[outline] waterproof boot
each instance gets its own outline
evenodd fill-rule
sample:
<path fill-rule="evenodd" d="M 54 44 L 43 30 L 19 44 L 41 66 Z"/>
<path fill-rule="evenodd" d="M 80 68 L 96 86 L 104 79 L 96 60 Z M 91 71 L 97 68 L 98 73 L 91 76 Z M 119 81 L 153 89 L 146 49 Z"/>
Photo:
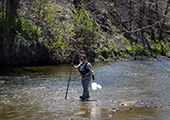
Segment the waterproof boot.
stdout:
<path fill-rule="evenodd" d="M 85 98 L 84 96 L 80 96 L 81 99 L 90 98 L 89 93 L 89 91 L 87 91 Z"/>
<path fill-rule="evenodd" d="M 81 99 L 85 99 L 85 97 L 81 96 L 80 97 Z"/>
<path fill-rule="evenodd" d="M 86 98 L 90 98 L 89 94 L 87 97 L 86 95 Z"/>
<path fill-rule="evenodd" d="M 89 91 L 87 91 L 86 98 L 90 98 L 89 93 Z"/>

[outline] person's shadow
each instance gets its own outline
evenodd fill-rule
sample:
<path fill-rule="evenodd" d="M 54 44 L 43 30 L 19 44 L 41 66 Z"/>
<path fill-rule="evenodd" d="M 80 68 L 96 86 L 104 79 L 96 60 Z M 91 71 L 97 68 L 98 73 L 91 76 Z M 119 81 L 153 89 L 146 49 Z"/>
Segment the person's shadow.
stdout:
<path fill-rule="evenodd" d="M 81 102 L 92 102 L 97 101 L 95 99 L 91 99 L 87 98 L 89 99 L 80 99 Z"/>

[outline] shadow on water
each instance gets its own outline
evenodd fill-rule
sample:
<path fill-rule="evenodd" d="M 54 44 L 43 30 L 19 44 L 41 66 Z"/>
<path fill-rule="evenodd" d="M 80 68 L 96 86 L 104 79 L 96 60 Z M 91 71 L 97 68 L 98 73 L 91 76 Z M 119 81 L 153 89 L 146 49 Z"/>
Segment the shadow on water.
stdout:
<path fill-rule="evenodd" d="M 47 66 L 1 69 L 0 84 L 0 119 L 69 119 L 95 119 L 93 120 L 113 119 L 120 120 L 125 119 L 130 120 L 135 119 L 144 120 L 168 120 L 170 117 L 169 113 L 170 109 L 170 61 L 121 61 L 119 62 L 108 62 L 92 63 L 95 73 L 96 82 L 102 85 L 103 89 L 94 91 L 90 87 L 90 99 L 83 101 L 78 98 L 82 93 L 81 79 L 77 70 L 73 70 L 73 72 L 70 84 L 67 101 L 64 99 L 65 95 L 67 82 L 71 65 Z"/>
<path fill-rule="evenodd" d="M 98 100 L 89 100 L 91 99 L 83 100 L 82 99 L 79 101 L 84 102 L 93 102 Z"/>

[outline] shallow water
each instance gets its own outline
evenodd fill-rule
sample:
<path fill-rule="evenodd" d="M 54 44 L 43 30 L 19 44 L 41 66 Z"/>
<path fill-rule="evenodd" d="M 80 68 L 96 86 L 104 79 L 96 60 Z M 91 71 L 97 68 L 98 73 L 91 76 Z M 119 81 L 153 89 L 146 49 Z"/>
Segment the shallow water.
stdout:
<path fill-rule="evenodd" d="M 90 99 L 86 101 L 82 101 L 78 98 L 82 93 L 81 78 L 77 70 L 73 70 L 67 100 L 64 99 L 70 70 L 70 65 L 49 66 L 16 68 L 5 69 L 1 69 L 0 84 L 0 119 L 8 119 L 12 120 L 23 119 L 32 119 L 41 120 L 46 119 L 50 120 L 57 119 L 72 120 L 76 119 L 80 120 L 84 119 L 99 120 L 109 119 L 118 120 L 169 120 L 170 116 L 170 61 L 164 61 L 126 61 L 106 62 L 92 63 L 95 74 L 96 82 L 102 85 L 103 89 L 94 91 L 90 88 Z"/>

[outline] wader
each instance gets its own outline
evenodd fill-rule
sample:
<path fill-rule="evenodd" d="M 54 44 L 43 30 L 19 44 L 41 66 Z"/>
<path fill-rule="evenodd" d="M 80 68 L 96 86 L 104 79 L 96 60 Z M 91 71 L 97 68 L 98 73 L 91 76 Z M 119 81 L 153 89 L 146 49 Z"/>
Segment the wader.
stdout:
<path fill-rule="evenodd" d="M 87 66 L 88 62 L 84 63 L 86 64 L 82 64 L 78 67 L 80 74 L 81 72 L 82 77 L 82 81 L 83 91 L 83 95 L 79 97 L 84 99 L 86 98 L 89 98 L 89 90 L 88 89 L 90 85 L 91 78 L 91 74 L 89 68 L 87 68 Z"/>
<path fill-rule="evenodd" d="M 89 92 L 88 87 L 89 89 L 91 79 L 91 75 L 90 75 L 86 77 L 83 77 L 82 75 L 82 79 L 83 93 L 82 98 L 89 98 Z"/>

